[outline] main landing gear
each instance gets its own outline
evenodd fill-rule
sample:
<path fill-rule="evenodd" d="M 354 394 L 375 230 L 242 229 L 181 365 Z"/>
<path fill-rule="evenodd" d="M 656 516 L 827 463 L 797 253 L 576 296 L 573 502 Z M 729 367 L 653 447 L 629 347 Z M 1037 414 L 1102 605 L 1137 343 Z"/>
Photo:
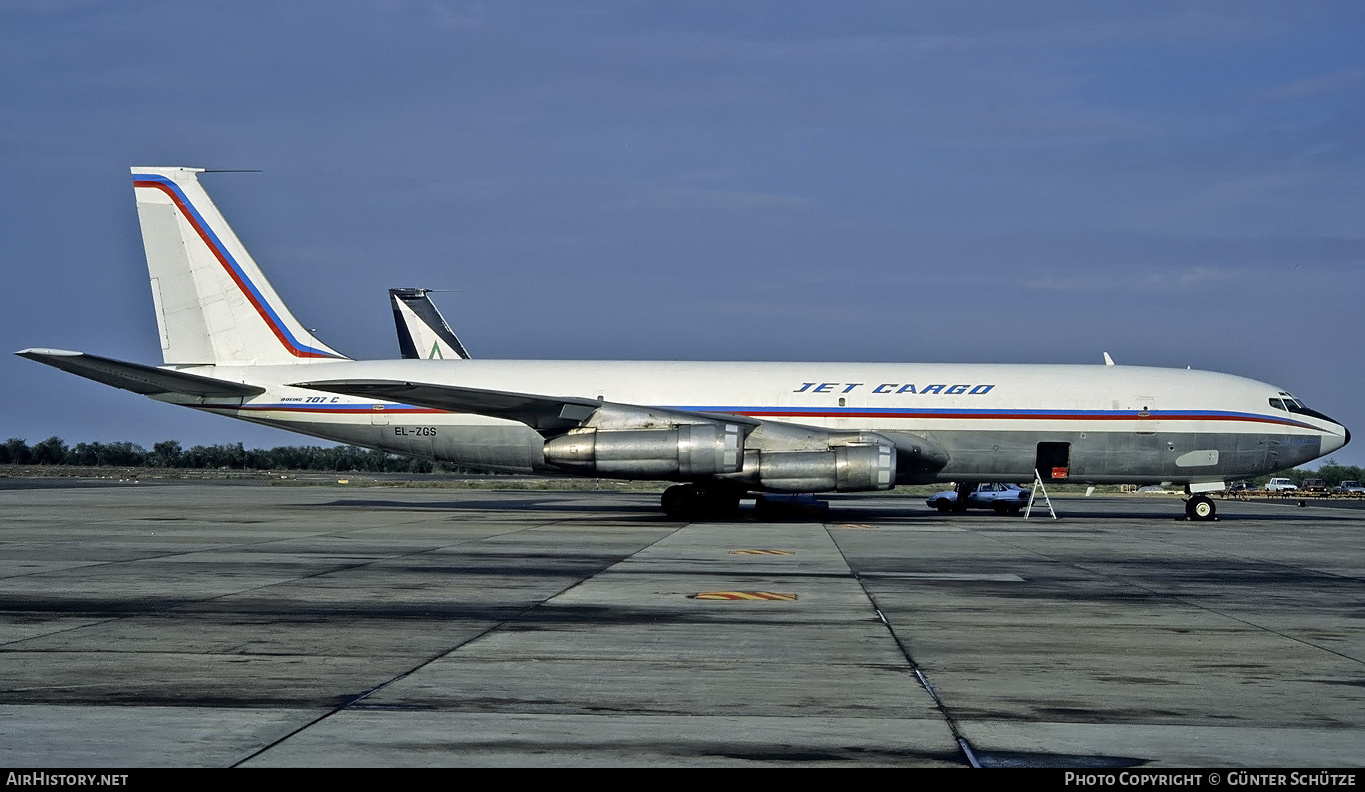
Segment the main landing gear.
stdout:
<path fill-rule="evenodd" d="M 706 486 L 690 484 L 672 486 L 666 489 L 661 497 L 661 507 L 667 516 L 677 519 L 716 518 L 732 518 L 737 514 L 743 491 L 737 488 L 721 486 Z"/>
<path fill-rule="evenodd" d="M 1186 501 L 1185 510 L 1187 519 L 1193 521 L 1212 521 L 1217 520 L 1217 511 L 1215 503 L 1205 495 L 1194 495 Z"/>

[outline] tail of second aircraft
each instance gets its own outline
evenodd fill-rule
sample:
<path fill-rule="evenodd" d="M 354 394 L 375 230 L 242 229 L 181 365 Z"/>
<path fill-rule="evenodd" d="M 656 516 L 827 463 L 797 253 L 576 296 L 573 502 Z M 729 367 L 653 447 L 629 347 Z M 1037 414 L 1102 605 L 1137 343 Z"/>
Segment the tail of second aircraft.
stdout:
<path fill-rule="evenodd" d="M 137 167 L 132 169 L 136 198 L 165 364 L 274 364 L 347 359 L 315 338 L 290 312 L 199 183 L 197 176 L 203 169 L 171 167 Z"/>
<path fill-rule="evenodd" d="M 469 359 L 470 355 L 427 295 L 430 290 L 414 288 L 395 288 L 389 290 L 402 358 L 408 359 Z"/>

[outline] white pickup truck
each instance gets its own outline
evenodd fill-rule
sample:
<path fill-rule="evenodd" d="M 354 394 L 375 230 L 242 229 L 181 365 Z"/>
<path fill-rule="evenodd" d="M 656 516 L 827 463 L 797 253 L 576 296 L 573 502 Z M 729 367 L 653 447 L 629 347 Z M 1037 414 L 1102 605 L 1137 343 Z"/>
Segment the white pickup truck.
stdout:
<path fill-rule="evenodd" d="M 1272 478 L 1265 486 L 1265 490 L 1271 492 L 1295 491 L 1298 489 L 1291 478 Z"/>

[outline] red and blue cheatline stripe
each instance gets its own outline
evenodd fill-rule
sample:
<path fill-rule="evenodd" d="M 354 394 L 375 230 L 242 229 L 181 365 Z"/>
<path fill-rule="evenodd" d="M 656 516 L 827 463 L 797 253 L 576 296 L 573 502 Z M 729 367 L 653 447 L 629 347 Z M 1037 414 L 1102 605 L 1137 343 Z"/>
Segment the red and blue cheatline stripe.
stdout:
<path fill-rule="evenodd" d="M 1261 423 L 1316 430 L 1315 426 L 1295 420 L 1260 414 L 1228 411 L 1152 411 L 1147 415 L 1139 415 L 1131 411 L 1022 409 L 975 410 L 947 408 L 878 408 L 856 407 L 834 408 L 711 406 L 687 406 L 673 409 L 712 413 L 728 413 L 760 418 L 885 418 L 930 420 L 937 419 L 1099 421 L 1233 421 Z"/>
<path fill-rule="evenodd" d="M 760 418 L 864 418 L 977 420 L 1132 421 L 1190 422 L 1195 421 L 1235 421 L 1268 424 L 1321 431 L 1318 427 L 1290 419 L 1252 413 L 1221 411 L 1187 411 L 1151 412 L 1149 416 L 1138 416 L 1131 412 L 1099 410 L 965 410 L 946 408 L 914 409 L 892 408 L 818 408 L 711 406 L 672 406 L 671 409 L 719 414 L 732 414 Z M 220 405 L 201 405 L 205 407 L 229 410 L 298 412 L 303 413 L 359 414 L 382 413 L 404 415 L 447 413 L 446 410 L 397 404 L 382 406 L 350 403 L 328 404 L 274 403 L 270 404 Z"/>
<path fill-rule="evenodd" d="M 134 187 L 158 189 L 167 194 L 280 342 L 289 353 L 300 358 L 345 358 L 338 354 L 305 345 L 296 338 L 250 279 L 213 230 L 179 187 L 171 179 L 155 174 L 134 174 Z"/>
<path fill-rule="evenodd" d="M 287 412 L 295 413 L 399 415 L 445 414 L 445 410 L 407 405 L 387 404 L 382 405 L 346 403 L 336 404 L 312 404 L 276 403 L 272 404 L 202 404 L 195 407 L 228 411 Z"/>

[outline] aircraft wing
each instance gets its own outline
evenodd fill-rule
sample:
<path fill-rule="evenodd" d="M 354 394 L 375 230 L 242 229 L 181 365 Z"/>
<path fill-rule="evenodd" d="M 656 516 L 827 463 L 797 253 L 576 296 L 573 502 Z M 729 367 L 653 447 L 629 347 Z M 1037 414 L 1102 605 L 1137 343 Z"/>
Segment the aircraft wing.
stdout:
<path fill-rule="evenodd" d="M 14 354 L 108 385 L 144 395 L 175 393 L 206 397 L 244 397 L 264 393 L 265 388 L 168 369 L 126 362 L 75 351 L 48 349 L 25 349 Z"/>
<path fill-rule="evenodd" d="M 525 423 L 549 439 L 580 427 L 608 430 L 674 429 L 680 425 L 720 425 L 745 437 L 746 447 L 771 452 L 798 451 L 827 451 L 834 446 L 854 444 L 888 444 L 898 449 L 902 469 L 941 469 L 948 461 L 948 453 L 932 439 L 915 434 L 896 432 L 841 431 L 727 413 L 701 412 L 600 401 L 579 397 L 557 397 L 447 385 L 389 380 L 330 380 L 293 383 L 295 387 L 422 406 L 452 412 L 477 414 Z"/>
<path fill-rule="evenodd" d="M 625 409 L 629 414 L 631 423 L 641 426 L 651 423 L 710 423 L 720 421 L 752 427 L 761 423 L 749 417 L 617 404 L 580 397 L 536 395 L 448 385 L 387 380 L 329 380 L 294 383 L 292 386 L 359 397 L 372 398 L 461 413 L 468 413 L 519 421 L 544 434 L 558 434 L 580 426 L 604 407 Z M 621 409 L 609 409 L 612 414 L 619 414 Z"/>

